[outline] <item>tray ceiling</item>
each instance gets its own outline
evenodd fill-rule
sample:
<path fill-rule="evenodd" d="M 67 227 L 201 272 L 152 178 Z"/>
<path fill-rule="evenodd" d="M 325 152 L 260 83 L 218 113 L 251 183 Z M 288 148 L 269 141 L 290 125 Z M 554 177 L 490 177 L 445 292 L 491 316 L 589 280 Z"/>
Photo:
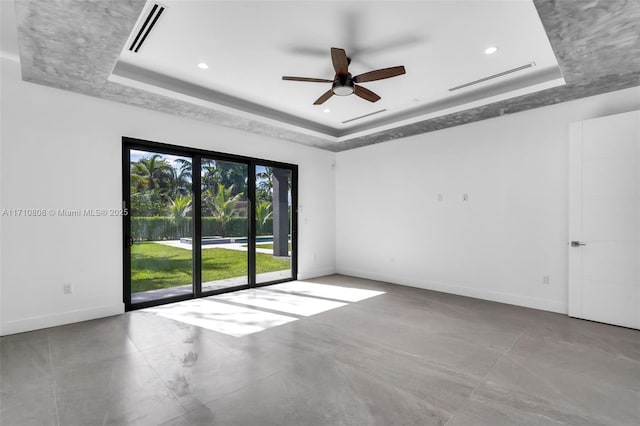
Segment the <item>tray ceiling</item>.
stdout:
<path fill-rule="evenodd" d="M 640 85 L 640 4 L 621 0 L 574 2 L 513 0 L 497 1 L 431 1 L 281 2 L 161 1 L 164 10 L 137 53 L 128 49 L 154 3 L 138 1 L 16 1 L 20 63 L 24 80 L 194 118 L 335 151 L 349 149 L 619 89 Z M 361 84 L 383 97 L 372 104 L 353 95 L 345 97 L 334 96 L 322 106 L 311 105 L 331 84 L 282 81 L 283 74 L 333 79 L 329 48 L 343 47 L 352 60 L 350 70 L 354 75 L 374 69 L 405 65 L 407 75 Z M 488 46 L 499 47 L 493 55 L 483 53 Z M 475 84 L 456 90 L 449 89 L 480 80 Z M 198 63 L 207 63 L 208 69 L 199 69 Z"/>

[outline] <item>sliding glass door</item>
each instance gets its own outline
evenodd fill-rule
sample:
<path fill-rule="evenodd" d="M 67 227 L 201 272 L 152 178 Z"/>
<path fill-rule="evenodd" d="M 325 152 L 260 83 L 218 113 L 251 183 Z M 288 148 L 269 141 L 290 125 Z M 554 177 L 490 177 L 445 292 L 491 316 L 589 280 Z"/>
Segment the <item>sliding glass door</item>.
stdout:
<path fill-rule="evenodd" d="M 201 260 L 202 291 L 207 292 L 238 287 L 249 283 L 249 265 L 248 246 L 249 226 L 248 213 L 249 209 L 248 196 L 248 164 L 218 160 L 211 158 L 201 158 Z"/>
<path fill-rule="evenodd" d="M 192 187 L 191 178 L 192 158 L 145 150 L 131 149 L 129 153 L 130 197 L 128 212 L 129 216 L 130 232 L 127 243 L 130 250 L 130 288 L 132 304 L 140 304 L 160 300 L 193 295 L 192 216 Z"/>
<path fill-rule="evenodd" d="M 296 279 L 296 226 L 297 166 L 127 138 L 123 138 L 123 202 L 129 213 L 124 219 L 124 300 L 127 310 Z"/>
<path fill-rule="evenodd" d="M 260 284 L 276 280 L 290 279 L 292 275 L 292 233 L 293 229 L 292 212 L 292 170 L 257 164 L 256 169 L 256 206 L 255 211 L 256 233 L 255 237 L 256 263 L 256 283 Z"/>

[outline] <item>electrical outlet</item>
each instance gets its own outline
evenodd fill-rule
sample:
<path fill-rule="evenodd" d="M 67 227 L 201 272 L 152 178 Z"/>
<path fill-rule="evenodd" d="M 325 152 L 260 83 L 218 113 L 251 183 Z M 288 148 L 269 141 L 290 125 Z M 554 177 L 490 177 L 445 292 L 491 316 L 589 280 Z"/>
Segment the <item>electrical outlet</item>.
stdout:
<path fill-rule="evenodd" d="M 542 284 L 548 285 L 549 283 L 550 285 L 550 276 L 548 275 L 544 275 L 542 279 Z"/>
<path fill-rule="evenodd" d="M 466 201 L 464 202 L 468 201 L 468 195 L 467 193 L 463 193 L 462 199 L 464 200 L 462 201 Z"/>
<path fill-rule="evenodd" d="M 64 283 L 63 286 L 63 293 L 66 295 L 72 294 L 72 287 L 70 283 Z"/>
<path fill-rule="evenodd" d="M 438 194 L 437 196 L 437 200 L 441 202 L 443 201 L 443 194 Z"/>

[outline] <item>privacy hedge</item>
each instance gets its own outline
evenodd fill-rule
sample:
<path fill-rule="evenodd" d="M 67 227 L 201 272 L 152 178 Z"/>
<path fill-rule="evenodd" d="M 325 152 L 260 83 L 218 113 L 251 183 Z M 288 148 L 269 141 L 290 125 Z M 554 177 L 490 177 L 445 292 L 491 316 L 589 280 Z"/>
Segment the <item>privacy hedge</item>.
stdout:
<path fill-rule="evenodd" d="M 146 241 L 173 240 L 192 235 L 191 226 L 192 218 L 185 218 L 183 223 L 178 231 L 174 218 L 169 217 L 131 217 L 132 237 L 137 241 Z M 247 217 L 232 218 L 226 225 L 225 237 L 238 237 L 247 235 Z M 202 236 L 222 236 L 222 229 L 220 219 L 215 217 L 204 217 L 202 220 Z M 258 228 L 258 234 L 264 235 L 268 235 L 272 234 L 272 220 L 268 219 L 264 226 Z"/>

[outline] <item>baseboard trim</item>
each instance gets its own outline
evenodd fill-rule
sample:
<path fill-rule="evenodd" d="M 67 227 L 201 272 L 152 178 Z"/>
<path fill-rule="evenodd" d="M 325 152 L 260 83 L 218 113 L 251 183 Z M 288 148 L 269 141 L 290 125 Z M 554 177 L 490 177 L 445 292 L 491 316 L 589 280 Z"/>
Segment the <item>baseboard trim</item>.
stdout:
<path fill-rule="evenodd" d="M 409 277 L 404 277 L 393 275 L 377 274 L 350 268 L 338 268 L 336 273 L 346 275 L 362 278 L 419 288 L 468 297 L 525 307 L 546 311 L 564 314 L 568 314 L 568 304 L 554 300 L 542 299 L 510 293 L 492 291 L 465 286 L 448 284 L 440 282 L 422 281 Z"/>
<path fill-rule="evenodd" d="M 298 273 L 298 280 L 305 280 L 324 276 L 331 275 L 335 274 L 336 272 L 335 268 L 331 267 L 317 269 L 310 271 L 302 271 Z"/>
<path fill-rule="evenodd" d="M 90 320 L 117 315 L 124 313 L 124 303 L 100 306 L 47 315 L 31 317 L 17 320 L 9 321 L 1 325 L 0 334 L 3 336 L 47 328 L 62 325 Z"/>

